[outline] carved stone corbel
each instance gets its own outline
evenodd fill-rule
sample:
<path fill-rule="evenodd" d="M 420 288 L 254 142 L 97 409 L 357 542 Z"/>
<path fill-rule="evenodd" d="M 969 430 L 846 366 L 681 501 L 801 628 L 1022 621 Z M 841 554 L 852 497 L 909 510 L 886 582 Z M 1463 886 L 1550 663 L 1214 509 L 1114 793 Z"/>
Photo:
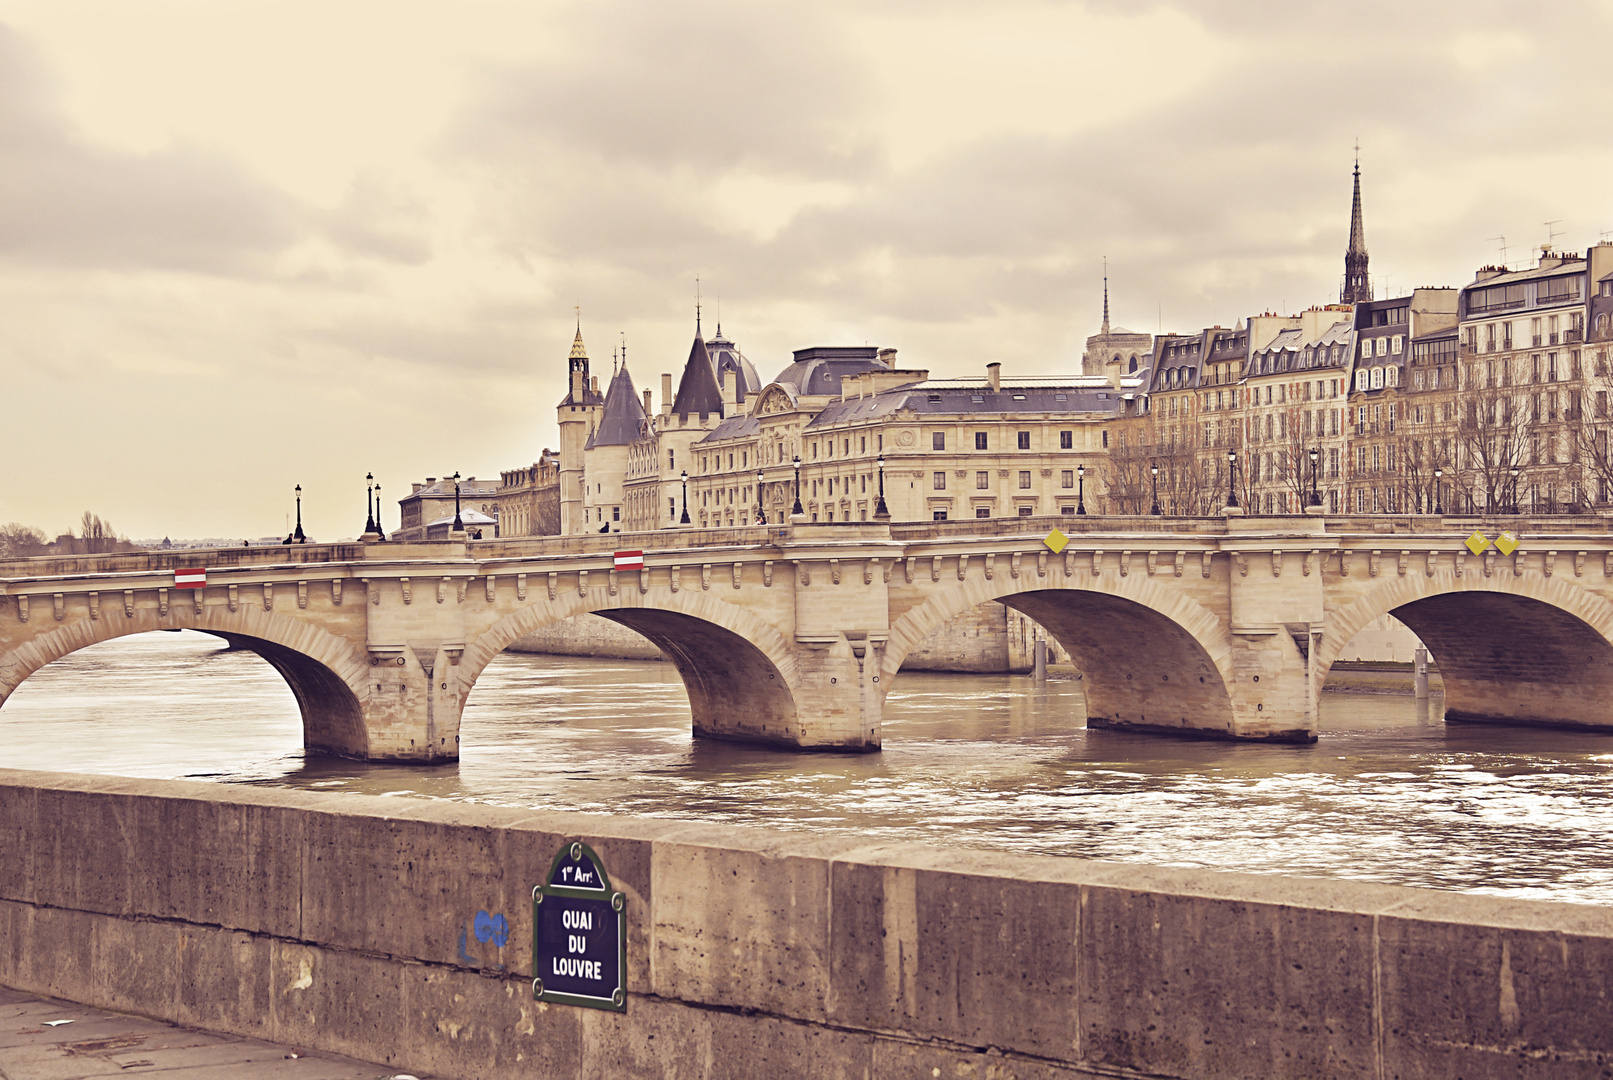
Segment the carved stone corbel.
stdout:
<path fill-rule="evenodd" d="M 1583 576 L 1583 569 L 1587 553 L 1583 551 L 1579 551 L 1575 553 L 1574 564 L 1574 572 L 1576 577 Z"/>
<path fill-rule="evenodd" d="M 701 576 L 702 590 L 708 592 L 710 588 L 712 564 L 702 564 L 701 569 Z"/>
<path fill-rule="evenodd" d="M 763 562 L 763 581 L 764 587 L 771 587 L 773 574 L 773 561 L 769 560 Z"/>
<path fill-rule="evenodd" d="M 342 602 L 343 584 L 343 579 L 336 578 L 331 581 L 332 600 L 333 606 L 341 606 Z"/>
<path fill-rule="evenodd" d="M 299 609 L 306 609 L 307 605 L 308 589 L 308 584 L 306 580 L 299 580 L 297 583 L 297 601 Z"/>
<path fill-rule="evenodd" d="M 1125 577 L 1129 575 L 1129 568 L 1132 556 L 1132 552 L 1128 550 L 1122 550 L 1120 554 L 1120 576 Z"/>
<path fill-rule="evenodd" d="M 1205 550 L 1201 552 L 1202 562 L 1202 577 L 1207 578 L 1211 577 L 1213 552 L 1209 550 Z"/>
<path fill-rule="evenodd" d="M 169 613 L 168 590 L 164 588 L 158 588 L 158 609 L 160 615 L 166 617 Z M 272 595 L 271 590 L 272 586 L 265 584 L 264 588 L 265 596 L 265 611 L 270 610 L 272 606 Z"/>
<path fill-rule="evenodd" d="M 1064 554 L 1064 574 L 1067 579 L 1073 576 L 1074 572 L 1074 565 L 1075 553 L 1072 548 L 1066 547 Z"/>
<path fill-rule="evenodd" d="M 617 595 L 619 582 L 619 571 L 613 568 L 608 571 L 607 591 L 609 595 L 613 596 Z"/>
<path fill-rule="evenodd" d="M 939 582 L 941 572 L 942 556 L 935 556 L 932 560 L 932 566 L 931 570 L 932 578 L 932 582 Z"/>
<path fill-rule="evenodd" d="M 446 598 L 447 588 L 452 579 L 445 576 L 438 581 L 436 591 L 436 601 L 439 605 L 445 603 Z"/>
<path fill-rule="evenodd" d="M 517 574 L 517 582 L 516 593 L 518 601 L 524 602 L 526 598 L 527 588 L 527 574 Z"/>
<path fill-rule="evenodd" d="M 587 595 L 589 570 L 579 570 L 577 578 L 577 591 L 579 596 L 585 597 Z"/>
<path fill-rule="evenodd" d="M 1340 570 L 1340 577 L 1348 577 L 1350 572 L 1349 563 L 1352 552 L 1346 549 L 1339 550 Z"/>
<path fill-rule="evenodd" d="M 1242 551 L 1233 552 L 1233 559 L 1239 576 L 1247 576 L 1248 568 L 1247 553 Z"/>
<path fill-rule="evenodd" d="M 558 585 L 558 572 L 550 571 L 547 576 L 547 586 L 548 598 L 551 602 L 557 599 Z"/>
<path fill-rule="evenodd" d="M 836 559 L 830 559 L 829 563 L 831 580 L 832 584 L 837 585 L 841 584 L 841 577 L 840 560 Z"/>
<path fill-rule="evenodd" d="M 1021 570 L 1021 553 L 1016 552 L 1011 555 L 1010 573 L 1011 577 L 1015 579 L 1020 578 Z"/>
<path fill-rule="evenodd" d="M 485 592 L 485 599 L 490 604 L 495 602 L 496 594 L 496 579 L 495 575 L 489 574 L 484 578 Z"/>
<path fill-rule="evenodd" d="M 1158 551 L 1151 550 L 1146 554 L 1147 571 L 1147 575 L 1151 577 L 1155 576 L 1157 568 L 1157 561 Z"/>
<path fill-rule="evenodd" d="M 202 586 L 190 591 L 195 609 L 195 617 L 200 620 L 204 614 L 206 587 Z M 96 603 L 92 600 L 92 618 L 96 617 Z M 96 594 L 91 594 L 92 598 Z"/>
<path fill-rule="evenodd" d="M 412 591 L 409 577 L 402 577 L 399 579 L 402 593 L 403 602 L 407 605 L 412 604 Z"/>
<path fill-rule="evenodd" d="M 811 575 L 809 565 L 804 561 L 797 561 L 795 564 L 797 571 L 798 584 L 802 587 L 808 587 L 811 583 Z"/>
<path fill-rule="evenodd" d="M 670 588 L 673 593 L 679 592 L 681 588 L 681 565 L 673 565 L 670 569 Z"/>
<path fill-rule="evenodd" d="M 273 610 L 273 583 L 264 583 L 262 587 L 263 594 L 262 598 L 263 610 L 267 612 Z M 167 615 L 167 598 L 165 589 L 159 589 L 159 610 L 161 614 Z"/>
<path fill-rule="evenodd" d="M 993 552 L 985 555 L 984 572 L 986 580 L 992 580 L 994 575 L 994 564 L 996 556 Z"/>
<path fill-rule="evenodd" d="M 1431 549 L 1425 553 L 1425 576 L 1433 576 L 1437 570 L 1437 552 Z"/>
<path fill-rule="evenodd" d="M 649 568 L 645 566 L 638 567 L 637 576 L 638 584 L 641 594 L 645 594 L 649 591 L 650 585 L 649 576 Z"/>
<path fill-rule="evenodd" d="M 19 621 L 26 624 L 29 620 L 29 607 L 30 605 L 29 596 L 25 595 L 19 595 L 17 599 Z"/>
<path fill-rule="evenodd" d="M 124 590 L 124 608 L 126 617 L 132 618 L 134 611 L 134 594 L 133 590 Z M 235 586 L 229 586 L 231 598 L 230 605 L 232 611 L 235 607 L 234 592 Z"/>
<path fill-rule="evenodd" d="M 967 566 L 970 556 L 966 555 L 958 555 L 957 578 L 961 581 L 966 579 L 967 571 Z"/>
<path fill-rule="evenodd" d="M 1495 556 L 1494 548 L 1489 548 L 1484 552 L 1483 559 L 1483 574 L 1486 578 L 1492 576 Z"/>
<path fill-rule="evenodd" d="M 1368 565 L 1369 573 L 1369 577 L 1377 577 L 1380 573 L 1381 565 L 1380 561 L 1381 555 L 1381 550 L 1372 550 L 1369 554 L 1369 561 Z"/>
<path fill-rule="evenodd" d="M 888 585 L 892 577 L 893 565 L 891 562 L 882 562 L 882 582 Z"/>
<path fill-rule="evenodd" d="M 1543 557 L 1543 572 L 1546 577 L 1553 577 L 1555 563 L 1557 552 L 1553 550 L 1548 550 Z"/>
<path fill-rule="evenodd" d="M 1273 578 L 1280 576 L 1282 570 L 1283 552 L 1277 549 L 1273 549 L 1270 553 L 1271 568 Z"/>
<path fill-rule="evenodd" d="M 879 559 L 871 559 L 864 562 L 863 579 L 865 585 L 872 584 L 874 574 L 878 567 Z"/>
<path fill-rule="evenodd" d="M 1173 576 L 1178 578 L 1182 577 L 1184 572 L 1187 552 L 1178 549 L 1174 554 L 1174 560 Z"/>
<path fill-rule="evenodd" d="M 741 588 L 741 583 L 742 563 L 737 561 L 732 564 L 732 587 L 737 590 Z"/>
<path fill-rule="evenodd" d="M 1455 551 L 1453 557 L 1454 576 L 1458 578 L 1462 577 L 1464 573 L 1465 558 L 1467 557 L 1467 553 L 1465 549 Z"/>
<path fill-rule="evenodd" d="M 905 558 L 905 575 L 906 583 L 910 585 L 914 582 L 916 558 L 912 557 Z"/>
<path fill-rule="evenodd" d="M 1397 568 L 1399 576 L 1406 576 L 1408 569 L 1411 552 L 1408 550 L 1402 550 L 1399 555 Z"/>
<path fill-rule="evenodd" d="M 1047 551 L 1037 551 L 1037 577 L 1046 577 L 1047 559 Z"/>
<path fill-rule="evenodd" d="M 1305 553 L 1302 562 L 1302 576 L 1310 576 L 1313 572 L 1320 551 L 1314 549 Z"/>
<path fill-rule="evenodd" d="M 228 598 L 228 608 L 232 613 L 237 610 L 239 605 L 238 588 L 237 584 L 231 584 L 227 586 Z M 372 591 L 370 598 L 371 604 L 379 604 L 379 591 Z M 126 606 L 128 614 L 132 615 L 132 594 L 128 594 L 128 599 Z"/>
<path fill-rule="evenodd" d="M 90 619 L 94 620 L 98 620 L 100 616 L 99 596 L 98 592 L 92 592 L 88 593 Z M 194 591 L 200 593 L 200 589 Z"/>
<path fill-rule="evenodd" d="M 1613 550 L 1604 553 L 1604 577 L 1613 577 Z"/>
<path fill-rule="evenodd" d="M 464 577 L 457 580 L 457 591 L 456 602 L 462 604 L 465 602 L 468 591 L 470 578 Z"/>
<path fill-rule="evenodd" d="M 63 593 L 55 593 L 53 596 L 53 612 L 55 621 L 63 621 L 65 617 L 65 597 Z"/>
<path fill-rule="evenodd" d="M 1092 573 L 1095 577 L 1101 575 L 1103 552 L 1098 550 L 1091 552 L 1092 566 Z"/>
<path fill-rule="evenodd" d="M 1523 572 L 1523 562 L 1524 556 L 1522 550 L 1515 550 L 1512 556 L 1513 571 L 1515 576 L 1521 576 Z"/>

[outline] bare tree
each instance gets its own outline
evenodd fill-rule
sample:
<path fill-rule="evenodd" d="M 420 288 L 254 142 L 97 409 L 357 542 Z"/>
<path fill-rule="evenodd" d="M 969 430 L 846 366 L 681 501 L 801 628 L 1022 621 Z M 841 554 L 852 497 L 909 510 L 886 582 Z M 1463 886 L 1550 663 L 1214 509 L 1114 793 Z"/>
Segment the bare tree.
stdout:
<path fill-rule="evenodd" d="M 1470 362 L 1465 367 L 1463 384 L 1457 395 L 1456 444 L 1456 470 L 1459 488 L 1467 493 L 1475 505 L 1490 509 L 1510 509 L 1518 493 L 1515 473 L 1525 464 L 1529 438 L 1527 399 L 1516 396 L 1505 372 L 1498 372 L 1493 363 L 1487 368 Z"/>
<path fill-rule="evenodd" d="M 13 522 L 0 526 L 0 558 L 24 558 L 42 554 L 45 550 L 47 538 L 43 531 L 35 527 Z"/>

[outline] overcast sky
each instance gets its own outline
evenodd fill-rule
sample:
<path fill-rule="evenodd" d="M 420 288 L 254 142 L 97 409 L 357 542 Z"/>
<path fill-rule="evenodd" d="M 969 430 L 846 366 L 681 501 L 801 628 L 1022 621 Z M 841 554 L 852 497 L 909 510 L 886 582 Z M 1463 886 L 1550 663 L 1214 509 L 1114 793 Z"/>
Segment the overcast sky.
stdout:
<path fill-rule="evenodd" d="M 304 486 L 304 524 L 318 540 L 351 536 L 361 528 L 364 472 L 383 480 L 391 528 L 408 480 L 526 465 L 552 445 L 577 303 L 595 371 L 606 377 L 622 334 L 640 387 L 680 368 L 692 336 L 695 277 L 724 328 L 769 379 L 798 347 L 874 343 L 939 376 L 968 375 L 999 359 L 1008 372 L 1072 372 L 1100 318 L 1101 259 L 1108 255 L 1114 321 L 1140 331 L 1183 330 L 1336 299 L 1348 226 L 1352 144 L 1360 138 L 1368 247 L 1378 296 L 1423 284 L 1464 284 L 1480 262 L 1522 261 L 1556 228 L 1558 247 L 1585 248 L 1613 227 L 1613 81 L 1605 77 L 1613 3 L 1079 3 L 475 3 L 0 1 L 0 514 L 56 533 L 92 509 L 131 537 L 258 536 L 284 532 L 294 483 Z"/>

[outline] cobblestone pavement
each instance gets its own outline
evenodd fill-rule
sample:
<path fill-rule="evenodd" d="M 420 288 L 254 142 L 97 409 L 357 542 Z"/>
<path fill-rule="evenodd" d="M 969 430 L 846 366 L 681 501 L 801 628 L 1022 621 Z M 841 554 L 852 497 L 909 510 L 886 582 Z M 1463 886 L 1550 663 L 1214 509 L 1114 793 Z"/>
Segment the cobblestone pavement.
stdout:
<path fill-rule="evenodd" d="M 0 1080 L 68 1080 L 112 1076 L 158 1076 L 175 1080 L 384 1080 L 408 1078 L 413 1074 L 329 1054 L 276 1045 L 254 1039 L 211 1034 L 71 1003 L 55 1001 L 0 987 Z"/>

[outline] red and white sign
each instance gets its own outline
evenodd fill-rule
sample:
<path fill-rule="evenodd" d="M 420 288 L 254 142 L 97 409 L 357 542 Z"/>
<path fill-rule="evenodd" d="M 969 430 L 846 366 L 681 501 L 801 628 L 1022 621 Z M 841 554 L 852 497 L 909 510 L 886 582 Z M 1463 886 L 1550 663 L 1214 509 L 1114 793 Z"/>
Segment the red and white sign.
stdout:
<path fill-rule="evenodd" d="M 206 568 L 191 568 L 189 569 L 174 569 L 174 584 L 177 589 L 190 589 L 206 587 Z"/>
<path fill-rule="evenodd" d="M 636 551 L 618 551 L 614 553 L 614 565 L 617 570 L 636 569 L 642 569 L 644 565 L 643 553 L 640 549 Z"/>

